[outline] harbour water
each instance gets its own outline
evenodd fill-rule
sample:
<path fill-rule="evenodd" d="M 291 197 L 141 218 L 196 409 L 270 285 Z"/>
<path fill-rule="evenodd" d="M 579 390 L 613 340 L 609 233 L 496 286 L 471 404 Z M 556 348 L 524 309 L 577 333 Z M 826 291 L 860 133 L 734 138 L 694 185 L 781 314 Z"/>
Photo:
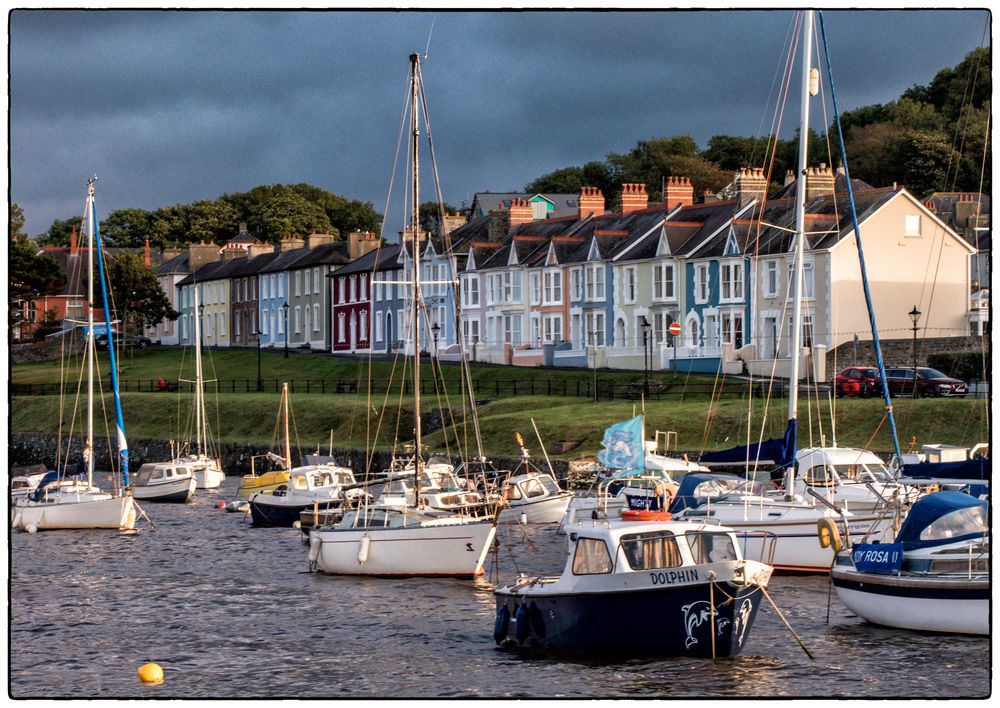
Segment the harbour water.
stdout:
<path fill-rule="evenodd" d="M 248 518 L 214 508 L 219 501 L 234 498 L 238 479 L 230 478 L 221 491 L 200 491 L 193 505 L 144 505 L 155 526 L 139 521 L 135 534 L 100 531 L 13 533 L 10 540 L 10 695 L 14 698 L 92 698 L 609 697 L 684 698 L 719 697 L 983 698 L 990 690 L 990 639 L 934 635 L 876 627 L 849 615 L 824 576 L 775 576 L 769 592 L 815 658 L 809 660 L 769 605 L 763 605 L 742 656 L 716 661 L 686 659 L 600 663 L 521 656 L 496 649 L 492 637 L 494 609 L 491 580 L 509 581 L 518 573 L 559 573 L 564 562 L 565 540 L 552 525 L 524 528 L 514 525 L 501 527 L 499 552 L 488 559 L 489 572 L 483 581 L 329 577 L 307 572 L 307 548 L 298 529 L 252 529 Z M 163 685 L 141 685 L 135 669 L 150 660 L 164 667 Z M 642 617 L 606 617 L 601 621 L 633 623 L 642 632 Z"/>

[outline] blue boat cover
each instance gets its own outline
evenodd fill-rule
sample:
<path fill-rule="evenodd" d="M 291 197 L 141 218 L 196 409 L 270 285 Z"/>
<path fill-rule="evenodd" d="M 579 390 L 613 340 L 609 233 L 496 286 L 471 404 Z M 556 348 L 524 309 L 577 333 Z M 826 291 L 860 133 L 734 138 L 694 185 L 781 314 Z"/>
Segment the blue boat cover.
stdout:
<path fill-rule="evenodd" d="M 920 534 L 933 522 L 954 511 L 967 508 L 982 507 L 985 511 L 987 502 L 963 493 L 954 491 L 942 491 L 930 494 L 917 500 L 912 506 L 897 535 L 896 542 L 902 543 L 905 550 L 936 546 L 962 540 L 970 540 L 982 536 L 982 531 L 962 534 L 948 538 L 925 540 L 920 538 Z"/>
<path fill-rule="evenodd" d="M 45 489 L 49 486 L 59 481 L 59 473 L 55 471 L 48 471 L 28 498 L 35 503 L 41 501 L 44 496 Z"/>
<path fill-rule="evenodd" d="M 702 455 L 699 462 L 703 464 L 714 464 L 719 465 L 726 464 L 733 465 L 760 464 L 775 465 L 781 467 L 786 467 L 794 461 L 796 450 L 796 422 L 793 418 L 789 423 L 783 438 L 774 438 L 758 443 L 747 446 L 739 446 L 716 452 L 709 452 Z"/>
<path fill-rule="evenodd" d="M 672 513 L 677 513 L 687 508 L 695 508 L 707 502 L 709 498 L 705 497 L 695 498 L 694 491 L 703 483 L 714 480 L 733 480 L 743 483 L 743 479 L 735 475 L 723 473 L 713 473 L 691 472 L 682 477 L 675 497 L 668 510 Z"/>
<path fill-rule="evenodd" d="M 926 463 L 909 464 L 902 467 L 901 476 L 908 478 L 931 478 L 961 480 L 974 480 L 989 481 L 989 466 L 987 458 L 977 457 L 968 460 L 953 462 Z"/>

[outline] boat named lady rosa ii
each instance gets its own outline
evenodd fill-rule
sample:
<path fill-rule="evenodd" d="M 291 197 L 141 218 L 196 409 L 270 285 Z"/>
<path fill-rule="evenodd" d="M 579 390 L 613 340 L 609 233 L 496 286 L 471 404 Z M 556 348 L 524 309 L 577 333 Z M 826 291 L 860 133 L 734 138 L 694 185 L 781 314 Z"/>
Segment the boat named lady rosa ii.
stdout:
<path fill-rule="evenodd" d="M 924 496 L 913 504 L 893 544 L 858 544 L 838 554 L 830 575 L 839 598 L 850 611 L 872 623 L 911 630 L 986 635 L 990 626 L 990 537 L 987 519 L 987 502 L 960 492 L 944 491 Z"/>

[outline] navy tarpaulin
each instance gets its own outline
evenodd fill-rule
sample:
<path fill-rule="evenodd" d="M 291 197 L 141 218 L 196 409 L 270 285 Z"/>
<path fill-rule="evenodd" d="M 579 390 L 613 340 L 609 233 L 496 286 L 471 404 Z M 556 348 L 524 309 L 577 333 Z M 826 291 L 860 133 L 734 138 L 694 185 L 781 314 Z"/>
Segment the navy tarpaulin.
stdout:
<path fill-rule="evenodd" d="M 739 465 L 752 464 L 773 465 L 781 467 L 788 466 L 794 460 L 795 450 L 796 420 L 790 420 L 783 438 L 774 438 L 758 443 L 747 446 L 739 446 L 716 452 L 710 452 L 703 454 L 699 460 L 700 464 L 713 465 Z"/>
<path fill-rule="evenodd" d="M 691 472 L 682 477 L 677 491 L 669 510 L 672 513 L 677 513 L 686 508 L 695 508 L 709 501 L 708 497 L 695 498 L 695 491 L 701 484 L 715 480 L 733 481 L 742 482 L 742 478 L 735 475 L 720 473 L 713 473 Z"/>
<path fill-rule="evenodd" d="M 44 476 L 30 496 L 29 499 L 34 502 L 39 502 L 44 496 L 45 489 L 49 486 L 59 481 L 59 474 L 55 471 L 48 471 Z"/>
<path fill-rule="evenodd" d="M 979 507 L 987 508 L 987 502 L 960 492 L 950 491 L 934 492 L 919 499 L 914 503 L 902 525 L 896 539 L 896 543 L 902 543 L 905 550 L 943 544 L 981 536 L 979 532 L 932 540 L 921 539 L 921 533 L 933 522 L 948 514 L 958 510 Z"/>
<path fill-rule="evenodd" d="M 987 458 L 978 457 L 972 459 L 954 462 L 925 463 L 907 464 L 902 468 L 901 476 L 907 478 L 969 480 L 989 481 L 989 467 Z"/>

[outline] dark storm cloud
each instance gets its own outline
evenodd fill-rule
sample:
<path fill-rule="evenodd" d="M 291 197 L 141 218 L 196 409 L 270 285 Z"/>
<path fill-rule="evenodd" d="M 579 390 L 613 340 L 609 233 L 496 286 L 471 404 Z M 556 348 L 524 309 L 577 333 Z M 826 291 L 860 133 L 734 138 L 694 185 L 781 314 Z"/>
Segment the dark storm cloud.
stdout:
<path fill-rule="evenodd" d="M 41 233 L 54 220 L 80 213 L 86 177 L 99 174 L 99 209 L 150 208 L 205 199 L 267 183 L 306 182 L 384 207 L 411 51 L 423 51 L 433 24 L 429 55 L 423 67 L 445 198 L 456 205 L 477 191 L 516 189 L 551 169 L 603 158 L 608 151 L 626 151 L 639 139 L 690 133 L 702 146 L 714 134 L 753 135 L 770 124 L 764 108 L 794 14 L 788 10 L 752 12 L 370 12 L 16 11 L 10 21 L 10 158 L 12 199 L 24 207 L 30 233 Z M 842 108 L 892 100 L 912 84 L 927 83 L 940 68 L 953 65 L 978 44 L 987 19 L 984 11 L 826 12 L 825 17 Z"/>

